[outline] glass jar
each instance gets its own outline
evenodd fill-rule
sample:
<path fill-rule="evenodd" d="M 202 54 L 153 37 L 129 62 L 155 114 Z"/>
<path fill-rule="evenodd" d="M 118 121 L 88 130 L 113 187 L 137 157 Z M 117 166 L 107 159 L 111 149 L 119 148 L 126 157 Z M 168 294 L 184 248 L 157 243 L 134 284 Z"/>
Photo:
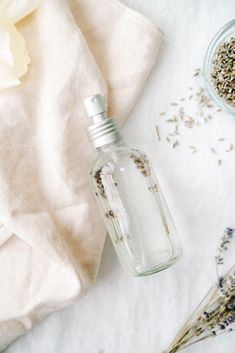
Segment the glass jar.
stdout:
<path fill-rule="evenodd" d="M 228 23 L 222 28 L 218 31 L 210 43 L 205 56 L 203 68 L 203 76 L 205 87 L 209 95 L 214 102 L 220 109 L 225 111 L 231 114 L 235 115 L 235 107 L 226 102 L 223 98 L 219 96 L 213 84 L 211 79 L 211 75 L 215 53 L 218 47 L 224 42 L 228 40 L 232 37 L 235 37 L 235 19 Z"/>

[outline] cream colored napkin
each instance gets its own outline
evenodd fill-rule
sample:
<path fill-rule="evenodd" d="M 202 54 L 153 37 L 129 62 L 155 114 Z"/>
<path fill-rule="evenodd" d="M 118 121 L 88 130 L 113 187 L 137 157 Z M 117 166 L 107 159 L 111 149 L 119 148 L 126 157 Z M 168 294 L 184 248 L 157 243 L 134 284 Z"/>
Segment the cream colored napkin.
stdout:
<path fill-rule="evenodd" d="M 87 137 L 86 128 L 89 122 L 84 113 L 82 99 L 89 95 L 100 93 L 108 96 L 109 110 L 122 124 L 131 111 L 143 87 L 145 81 L 156 59 L 161 39 L 161 32 L 142 16 L 124 6 L 116 0 L 75 0 L 71 1 L 47 0 L 42 2 L 38 10 L 16 26 L 25 39 L 30 52 L 31 62 L 28 73 L 23 77 L 21 85 L 0 92 L 0 217 L 0 311 L 0 350 L 26 331 L 48 314 L 77 300 L 87 289 L 96 276 L 100 261 L 105 237 L 105 231 L 90 189 L 89 180 L 89 170 L 94 154 Z"/>

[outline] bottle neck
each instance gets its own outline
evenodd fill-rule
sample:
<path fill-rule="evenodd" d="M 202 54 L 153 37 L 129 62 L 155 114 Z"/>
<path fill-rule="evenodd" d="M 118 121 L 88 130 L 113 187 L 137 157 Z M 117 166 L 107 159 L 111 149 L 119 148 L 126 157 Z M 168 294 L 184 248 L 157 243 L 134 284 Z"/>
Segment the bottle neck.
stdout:
<path fill-rule="evenodd" d="M 96 148 L 96 150 L 98 154 L 102 154 L 107 153 L 120 148 L 120 149 L 126 147 L 126 143 L 122 140 L 124 139 L 119 139 L 119 140 L 108 143 L 100 147 Z"/>

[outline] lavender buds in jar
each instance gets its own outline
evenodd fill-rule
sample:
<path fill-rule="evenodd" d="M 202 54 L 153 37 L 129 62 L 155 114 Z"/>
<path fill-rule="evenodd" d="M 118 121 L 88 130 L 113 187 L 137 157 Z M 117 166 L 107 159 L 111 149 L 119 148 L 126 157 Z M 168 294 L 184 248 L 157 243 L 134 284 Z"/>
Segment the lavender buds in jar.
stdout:
<path fill-rule="evenodd" d="M 224 99 L 228 104 L 235 106 L 235 38 L 231 37 L 228 41 L 223 42 L 217 49 L 215 55 L 211 76 L 212 82 L 216 90 L 220 97 Z"/>
<path fill-rule="evenodd" d="M 235 20 L 232 20 L 217 33 L 210 44 L 206 54 L 203 73 L 205 85 L 209 95 L 221 109 L 235 115 Z"/>

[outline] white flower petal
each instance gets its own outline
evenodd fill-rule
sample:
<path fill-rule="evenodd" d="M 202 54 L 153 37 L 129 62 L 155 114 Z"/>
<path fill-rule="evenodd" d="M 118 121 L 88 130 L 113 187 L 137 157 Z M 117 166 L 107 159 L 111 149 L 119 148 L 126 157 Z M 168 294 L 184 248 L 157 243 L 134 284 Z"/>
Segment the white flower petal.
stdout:
<path fill-rule="evenodd" d="M 13 58 L 10 48 L 11 37 L 9 32 L 5 26 L 1 26 L 0 29 L 0 55 L 1 61 L 6 62 L 4 63 L 9 63 L 13 66 L 14 61 Z"/>
<path fill-rule="evenodd" d="M 2 20 L 6 20 L 15 23 L 19 21 L 23 18 L 25 17 L 35 10 L 39 5 L 42 0 L 0 0 L 0 17 L 2 17 Z"/>
<path fill-rule="evenodd" d="M 17 76 L 20 77 L 24 75 L 27 71 L 28 69 L 28 65 L 30 62 L 30 58 L 27 51 L 24 39 L 21 35 L 16 29 L 14 25 L 8 25 L 8 29 L 11 37 L 10 47 L 13 55 L 15 68 Z"/>
<path fill-rule="evenodd" d="M 7 25 L 6 22 L 3 26 L 3 23 L 0 28 L 0 89 L 8 88 L 19 84 L 19 78 L 27 72 L 28 66 L 30 59 L 27 53 L 25 44 L 24 40 L 17 30 L 16 30 L 15 26 L 9 23 Z"/>

